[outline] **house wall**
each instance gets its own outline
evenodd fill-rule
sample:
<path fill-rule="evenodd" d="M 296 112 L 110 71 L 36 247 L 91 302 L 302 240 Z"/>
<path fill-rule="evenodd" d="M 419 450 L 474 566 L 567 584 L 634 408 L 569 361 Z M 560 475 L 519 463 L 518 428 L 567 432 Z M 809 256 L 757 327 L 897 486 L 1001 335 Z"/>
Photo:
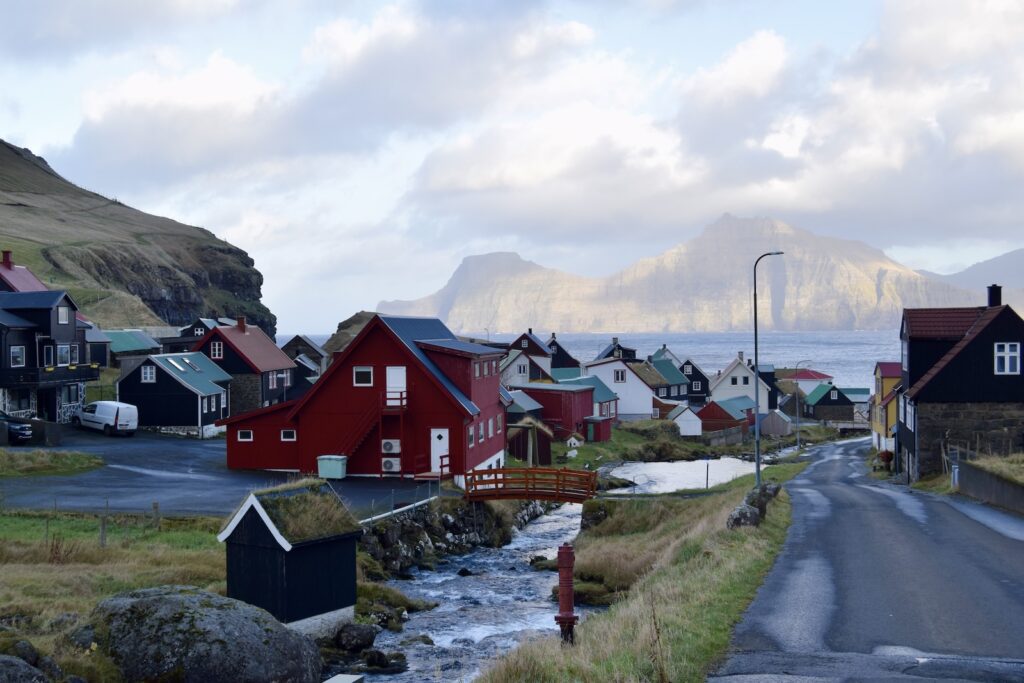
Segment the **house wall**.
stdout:
<path fill-rule="evenodd" d="M 652 414 L 654 392 L 621 361 L 584 366 L 584 374 L 599 377 L 618 397 L 618 418 L 625 420 L 650 419 Z M 625 369 L 625 382 L 614 382 L 614 373 L 615 369 Z"/>
<path fill-rule="evenodd" d="M 199 397 L 167 374 L 165 370 L 151 361 L 147 361 L 131 372 L 117 381 L 118 399 L 138 407 L 139 427 L 200 427 Z M 141 383 L 142 370 L 145 366 L 156 367 L 156 381 L 152 383 Z"/>
<path fill-rule="evenodd" d="M 701 420 L 696 414 L 689 410 L 685 411 L 673 419 L 678 428 L 681 436 L 701 436 L 703 429 Z"/>
<path fill-rule="evenodd" d="M 849 422 L 854 419 L 854 408 L 852 403 L 845 405 L 839 405 L 821 404 L 814 406 L 808 406 L 810 419 L 822 421 Z"/>
<path fill-rule="evenodd" d="M 251 373 L 233 374 L 230 386 L 230 414 L 236 415 L 262 407 L 262 376 Z"/>
<path fill-rule="evenodd" d="M 915 478 L 942 471 L 941 455 L 943 443 L 952 443 L 983 453 L 990 451 L 997 453 L 1020 452 L 1024 447 L 1024 402 L 1005 403 L 924 403 L 916 406 L 917 429 L 917 459 L 912 470 Z"/>
<path fill-rule="evenodd" d="M 720 377 L 715 378 L 716 383 L 711 393 L 711 400 L 718 402 L 741 396 L 746 396 L 755 401 L 755 384 L 759 389 L 760 394 L 758 399 L 762 408 L 767 409 L 769 402 L 769 392 L 763 381 L 755 380 L 753 370 L 744 364 L 738 364 Z M 731 380 L 734 376 L 737 380 L 737 384 L 733 386 Z M 743 384 L 743 377 L 748 378 L 748 385 Z"/>
<path fill-rule="evenodd" d="M 746 420 L 738 420 L 714 402 L 710 402 L 698 411 L 698 415 L 701 420 L 703 433 L 715 432 L 717 431 L 739 427 L 745 432 L 747 429 L 747 424 Z"/>
<path fill-rule="evenodd" d="M 556 438 L 562 439 L 574 432 L 582 433 L 585 428 L 584 419 L 591 415 L 593 390 L 576 392 L 558 391 L 547 391 L 531 387 L 522 389 L 528 395 L 542 405 L 543 409 L 544 422 L 554 429 Z"/>

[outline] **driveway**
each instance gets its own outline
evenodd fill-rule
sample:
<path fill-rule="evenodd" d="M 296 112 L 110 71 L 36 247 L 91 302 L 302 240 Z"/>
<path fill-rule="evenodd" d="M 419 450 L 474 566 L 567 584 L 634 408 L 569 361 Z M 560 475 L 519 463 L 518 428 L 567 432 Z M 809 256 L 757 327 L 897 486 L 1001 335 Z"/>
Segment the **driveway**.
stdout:
<path fill-rule="evenodd" d="M 64 434 L 60 450 L 75 450 L 99 456 L 107 463 L 98 469 L 76 475 L 0 478 L 0 492 L 6 506 L 18 508 L 102 511 L 108 503 L 111 510 L 121 512 L 150 512 L 154 501 L 159 503 L 161 514 L 224 516 L 231 513 L 251 490 L 284 482 L 292 475 L 283 472 L 230 470 L 226 468 L 225 443 L 223 439 L 197 440 L 139 432 L 134 437 L 107 437 L 97 432 L 69 430 Z M 334 487 L 359 518 L 389 510 L 392 504 L 399 505 L 428 497 L 427 483 L 395 478 L 353 478 L 331 482 Z M 434 493 L 437 488 L 434 482 L 430 487 Z"/>
<path fill-rule="evenodd" d="M 786 486 L 793 500 L 793 521 L 783 551 L 733 635 L 730 657 L 710 680 L 949 680 L 1024 681 L 1024 519 L 968 500 L 922 494 L 866 477 L 866 439 L 820 447 L 809 469 Z"/>

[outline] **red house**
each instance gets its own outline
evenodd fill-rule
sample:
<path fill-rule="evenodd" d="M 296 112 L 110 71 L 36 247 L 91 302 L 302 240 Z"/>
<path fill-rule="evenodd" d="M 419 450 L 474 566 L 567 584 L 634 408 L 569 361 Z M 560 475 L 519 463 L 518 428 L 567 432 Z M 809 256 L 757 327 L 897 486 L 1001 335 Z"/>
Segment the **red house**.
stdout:
<path fill-rule="evenodd" d="M 714 401 L 710 401 L 697 412 L 702 424 L 702 431 L 705 433 L 718 431 L 735 427 L 742 427 L 745 434 L 748 430 L 748 422 L 744 419 L 738 419 L 731 413 Z"/>
<path fill-rule="evenodd" d="M 399 474 L 409 476 L 431 473 L 455 475 L 457 484 L 468 470 L 503 466 L 505 453 L 505 407 L 512 399 L 501 386 L 497 369 L 502 350 L 458 340 L 439 319 L 375 315 L 344 351 L 338 353 L 327 371 L 302 398 L 226 419 L 228 468 L 242 469 L 279 469 L 315 472 L 319 455 L 338 454 L 348 455 L 347 472 L 354 475 Z"/>
<path fill-rule="evenodd" d="M 554 430 L 556 438 L 564 439 L 575 433 L 582 435 L 586 433 L 586 418 L 593 414 L 593 397 L 594 387 L 582 384 L 562 384 L 530 383 L 514 387 L 524 392 L 543 407 L 542 413 L 544 422 Z"/>

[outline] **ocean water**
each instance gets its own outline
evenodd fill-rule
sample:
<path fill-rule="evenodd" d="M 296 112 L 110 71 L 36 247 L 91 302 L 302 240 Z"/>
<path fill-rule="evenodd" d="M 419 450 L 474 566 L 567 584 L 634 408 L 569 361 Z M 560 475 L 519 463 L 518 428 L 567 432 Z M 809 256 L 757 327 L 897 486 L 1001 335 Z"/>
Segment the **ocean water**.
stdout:
<path fill-rule="evenodd" d="M 759 335 L 759 355 L 761 364 L 771 363 L 778 367 L 792 367 L 801 360 L 801 367 L 810 367 L 832 375 L 837 386 L 869 388 L 873 386 L 872 372 L 877 361 L 897 361 L 901 358 L 898 330 L 887 331 L 799 332 L 764 332 Z M 689 357 L 711 376 L 728 365 L 740 350 L 748 358 L 753 358 L 753 335 L 749 332 L 729 332 L 725 333 L 671 333 L 625 334 L 619 336 L 621 344 L 637 349 L 638 357 L 647 357 L 665 344 L 680 358 Z M 580 362 L 594 359 L 611 341 L 610 335 L 580 334 L 557 334 L 558 341 Z M 510 342 L 519 335 L 491 335 L 492 340 Z M 310 334 L 310 339 L 322 344 L 330 336 Z M 287 341 L 292 335 L 278 335 L 279 344 Z M 537 336 L 546 341 L 550 333 L 537 331 Z"/>

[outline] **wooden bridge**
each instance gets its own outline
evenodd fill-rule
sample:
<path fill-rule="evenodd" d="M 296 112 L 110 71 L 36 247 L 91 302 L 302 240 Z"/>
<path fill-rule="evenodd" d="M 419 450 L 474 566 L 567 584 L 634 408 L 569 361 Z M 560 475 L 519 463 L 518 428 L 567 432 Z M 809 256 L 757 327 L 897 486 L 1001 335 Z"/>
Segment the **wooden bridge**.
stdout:
<path fill-rule="evenodd" d="M 465 497 L 469 500 L 525 499 L 532 500 L 545 500 L 559 502 L 582 502 L 595 496 L 597 488 L 597 472 L 567 469 L 533 468 L 506 468 L 470 472 L 465 475 Z"/>

